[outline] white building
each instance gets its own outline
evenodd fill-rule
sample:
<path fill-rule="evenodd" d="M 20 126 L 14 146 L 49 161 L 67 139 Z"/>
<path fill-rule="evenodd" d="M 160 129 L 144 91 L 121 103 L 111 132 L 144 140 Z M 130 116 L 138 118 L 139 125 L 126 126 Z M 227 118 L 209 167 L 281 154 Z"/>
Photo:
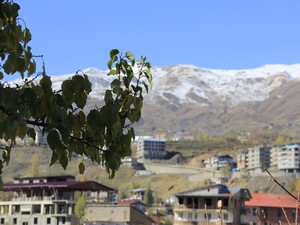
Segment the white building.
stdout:
<path fill-rule="evenodd" d="M 300 171 L 300 161 L 299 148 L 299 144 L 286 144 L 288 145 L 284 145 L 278 146 L 272 149 L 272 158 L 272 167 L 277 167 L 278 170 L 283 172 L 292 173 L 299 173 Z"/>
<path fill-rule="evenodd" d="M 164 159 L 166 155 L 166 140 L 159 139 L 145 138 L 140 138 L 137 143 L 137 154 L 139 155 L 143 155 L 143 158 L 146 159 L 150 160 L 157 159 Z"/>

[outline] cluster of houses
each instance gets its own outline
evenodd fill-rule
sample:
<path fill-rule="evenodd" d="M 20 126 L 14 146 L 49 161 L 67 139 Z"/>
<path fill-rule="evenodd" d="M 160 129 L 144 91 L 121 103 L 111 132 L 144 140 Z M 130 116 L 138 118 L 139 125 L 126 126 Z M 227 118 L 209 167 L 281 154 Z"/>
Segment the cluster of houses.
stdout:
<path fill-rule="evenodd" d="M 158 222 L 145 213 L 147 208 L 143 202 L 145 192 L 143 189 L 131 191 L 133 194 L 131 199 L 115 201 L 116 190 L 93 181 L 76 181 L 74 177 L 69 175 L 53 176 L 34 177 L 16 178 L 14 182 L 4 184 L 0 204 L 0 224 L 5 224 L 28 225 L 34 224 L 65 225 L 75 225 L 79 224 L 79 218 L 75 216 L 75 209 L 78 196 L 84 196 L 86 203 L 82 220 L 84 225 L 151 225 L 158 224 Z M 196 188 L 175 194 L 176 200 L 172 205 L 173 219 L 173 225 L 180 225 L 186 224 L 197 225 L 202 225 L 218 224 L 235 225 L 246 224 L 250 225 L 261 224 L 296 224 L 298 201 L 292 195 L 283 195 L 250 193 L 248 189 L 242 188 L 233 188 L 220 184 Z"/>
<path fill-rule="evenodd" d="M 236 162 L 230 155 L 219 155 L 205 159 L 203 162 L 205 168 L 219 170 L 220 168 L 229 167 L 235 171 L 240 171 L 238 172 L 247 171 L 253 173 L 257 173 L 263 171 L 261 170 L 265 168 L 271 171 L 282 173 L 287 173 L 300 174 L 300 150 L 299 144 L 287 144 L 273 147 L 265 146 L 264 147 L 258 146 L 244 150 L 237 151 L 237 158 Z"/>

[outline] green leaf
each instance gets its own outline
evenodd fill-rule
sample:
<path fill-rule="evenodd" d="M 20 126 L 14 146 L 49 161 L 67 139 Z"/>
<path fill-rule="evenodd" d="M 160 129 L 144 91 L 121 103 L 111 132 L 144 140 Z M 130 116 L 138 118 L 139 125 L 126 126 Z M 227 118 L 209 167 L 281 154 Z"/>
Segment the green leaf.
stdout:
<path fill-rule="evenodd" d="M 86 75 L 84 75 L 84 78 L 85 90 L 88 95 L 92 90 L 92 84 L 89 80 L 88 76 Z"/>
<path fill-rule="evenodd" d="M 67 104 L 70 105 L 74 102 L 75 96 L 72 85 L 73 84 L 72 80 L 65 80 L 62 84 L 62 94 Z"/>
<path fill-rule="evenodd" d="M 3 68 L 6 74 L 11 74 L 13 71 L 18 57 L 16 53 L 13 51 L 11 52 L 9 53 L 11 54 L 9 54 L 7 59 L 3 66 Z"/>
<path fill-rule="evenodd" d="M 125 55 L 131 63 L 132 66 L 134 66 L 135 62 L 135 58 L 133 54 L 133 53 L 128 51 L 128 52 L 125 53 Z"/>
<path fill-rule="evenodd" d="M 32 128 L 28 128 L 27 131 L 28 136 L 32 138 L 34 141 L 36 137 L 36 133 L 34 129 Z"/>
<path fill-rule="evenodd" d="M 78 167 L 79 167 L 79 173 L 82 174 L 83 174 L 85 170 L 85 166 L 81 161 Z"/>
<path fill-rule="evenodd" d="M 60 141 L 60 136 L 57 130 L 54 129 L 50 131 L 47 137 L 47 141 L 49 146 L 52 150 L 55 150 L 57 146 Z"/>
<path fill-rule="evenodd" d="M 84 91 L 85 85 L 84 87 L 85 82 L 84 77 L 83 77 L 79 75 L 76 75 L 72 77 L 72 89 L 76 94 L 76 92 L 80 92 Z"/>
<path fill-rule="evenodd" d="M 23 139 L 25 136 L 27 132 L 27 127 L 25 123 L 20 123 L 17 125 L 17 129 L 16 134 L 19 138 Z"/>
<path fill-rule="evenodd" d="M 79 108 L 83 109 L 86 104 L 87 96 L 85 92 L 78 92 L 80 93 L 76 93 L 75 96 L 74 102 L 76 103 Z"/>
<path fill-rule="evenodd" d="M 105 94 L 105 98 L 104 99 L 106 104 L 112 104 L 113 103 L 113 99 L 112 94 L 110 90 L 106 90 Z"/>
<path fill-rule="evenodd" d="M 52 154 L 52 156 L 50 162 L 50 166 L 57 162 L 58 158 L 58 157 L 57 153 L 53 151 Z"/>
<path fill-rule="evenodd" d="M 115 69 L 111 69 L 108 74 L 109 75 L 114 75 L 119 74 L 119 71 Z"/>
<path fill-rule="evenodd" d="M 110 57 L 111 59 L 115 56 L 119 54 L 119 50 L 117 49 L 112 49 L 110 52 Z"/>

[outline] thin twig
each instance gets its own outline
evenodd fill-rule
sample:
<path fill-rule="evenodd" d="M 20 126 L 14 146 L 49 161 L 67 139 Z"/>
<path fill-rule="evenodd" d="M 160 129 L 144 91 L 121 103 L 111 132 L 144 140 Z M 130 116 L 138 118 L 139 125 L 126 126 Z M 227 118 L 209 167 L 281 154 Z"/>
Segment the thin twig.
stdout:
<path fill-rule="evenodd" d="M 209 225 L 208 215 L 207 206 L 205 203 L 205 209 L 206 221 L 206 225 Z"/>
<path fill-rule="evenodd" d="M 288 224 L 289 225 L 290 225 L 290 222 L 287 216 L 286 212 L 283 207 L 282 204 L 281 200 L 279 196 L 277 196 L 278 200 L 280 204 L 280 206 L 284 214 L 286 220 Z"/>
<path fill-rule="evenodd" d="M 269 169 L 265 168 L 261 163 L 261 168 L 264 172 L 265 170 L 273 180 L 274 182 L 278 184 L 281 188 L 298 202 L 297 196 L 296 198 L 291 192 L 290 192 L 281 184 L 276 180 L 268 170 Z"/>

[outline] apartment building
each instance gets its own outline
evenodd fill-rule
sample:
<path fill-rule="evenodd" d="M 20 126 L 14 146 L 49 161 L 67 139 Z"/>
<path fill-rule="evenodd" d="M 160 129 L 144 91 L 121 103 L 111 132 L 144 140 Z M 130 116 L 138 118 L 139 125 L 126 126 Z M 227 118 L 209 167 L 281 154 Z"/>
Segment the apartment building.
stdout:
<path fill-rule="evenodd" d="M 76 197 L 75 193 L 79 194 L 83 193 L 86 200 L 95 203 L 105 203 L 112 202 L 115 190 L 93 181 L 76 181 L 74 176 L 66 175 L 62 176 L 54 176 L 32 177 L 16 178 L 13 183 L 8 183 L 3 185 L 2 194 L 2 199 L 0 202 L 0 224 L 29 225 L 41 224 L 48 225 L 77 225 L 78 221 L 74 213 L 74 210 L 76 202 Z"/>
<path fill-rule="evenodd" d="M 144 159 L 149 160 L 153 160 L 157 159 L 158 160 L 165 159 L 166 153 L 166 140 L 159 139 L 145 138 L 140 138 L 137 142 L 137 153 L 138 155 L 142 155 Z"/>
<path fill-rule="evenodd" d="M 246 150 L 239 150 L 237 153 L 237 170 L 241 171 L 242 170 L 246 169 L 246 163 L 248 151 Z"/>
<path fill-rule="evenodd" d="M 241 216 L 244 212 L 243 209 L 245 201 L 250 199 L 251 197 L 248 189 L 234 188 L 230 188 L 224 185 L 219 184 L 199 188 L 188 191 L 175 194 L 177 199 L 178 203 L 174 208 L 174 225 L 200 225 L 217 224 L 222 222 L 223 225 L 240 225 L 241 220 Z"/>
<path fill-rule="evenodd" d="M 272 157 L 271 166 L 272 168 L 276 168 L 280 171 L 288 173 L 299 173 L 300 171 L 300 159 L 299 144 L 285 144 L 287 145 L 282 145 L 274 147 L 271 152 L 271 159 Z"/>
<path fill-rule="evenodd" d="M 270 151 L 271 153 L 271 147 L 265 147 L 255 146 L 257 147 L 249 148 L 246 150 L 242 150 L 238 151 L 237 156 L 237 169 L 241 170 L 246 169 L 253 172 L 257 172 L 261 171 L 261 165 L 267 168 L 269 168 L 271 163 L 271 156 Z"/>

